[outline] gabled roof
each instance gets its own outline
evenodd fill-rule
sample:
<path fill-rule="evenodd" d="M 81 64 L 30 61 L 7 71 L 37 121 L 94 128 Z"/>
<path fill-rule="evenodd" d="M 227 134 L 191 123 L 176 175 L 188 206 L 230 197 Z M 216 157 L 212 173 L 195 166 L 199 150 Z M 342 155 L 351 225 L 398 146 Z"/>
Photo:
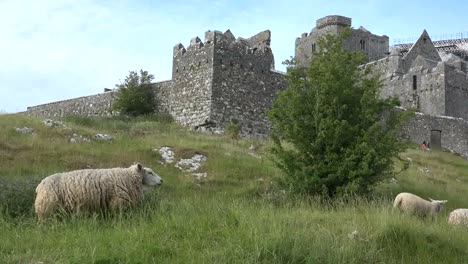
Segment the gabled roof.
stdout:
<path fill-rule="evenodd" d="M 412 61 L 418 56 L 418 55 L 431 60 L 437 61 L 441 61 L 441 59 L 436 48 L 435 47 L 428 34 L 426 30 L 425 29 L 417 41 L 411 47 L 408 51 L 403 57 L 407 62 Z"/>
<path fill-rule="evenodd" d="M 446 52 L 454 54 L 462 58 L 463 59 L 468 60 L 468 38 L 461 38 L 463 39 L 458 39 L 440 40 L 432 42 L 438 52 Z M 398 44 L 393 46 L 392 49 L 398 48 L 403 56 L 406 55 L 414 44 L 412 43 L 406 43 L 404 44 Z"/>

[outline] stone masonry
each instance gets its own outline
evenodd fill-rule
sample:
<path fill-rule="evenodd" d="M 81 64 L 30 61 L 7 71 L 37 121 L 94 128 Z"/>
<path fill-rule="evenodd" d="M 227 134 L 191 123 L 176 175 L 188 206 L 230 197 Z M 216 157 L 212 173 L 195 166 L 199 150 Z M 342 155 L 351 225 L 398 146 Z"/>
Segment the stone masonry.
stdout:
<path fill-rule="evenodd" d="M 199 37 L 193 37 L 187 47 L 179 43 L 173 49 L 172 80 L 153 83 L 153 89 L 157 102 L 159 112 L 170 113 L 179 124 L 199 129 L 209 129 L 221 132 L 228 122 L 238 122 L 243 136 L 264 137 L 271 128 L 266 113 L 278 91 L 285 89 L 287 85 L 284 74 L 274 70 L 274 57 L 270 46 L 271 32 L 267 30 L 247 39 L 235 36 L 228 30 L 223 33 L 219 31 L 206 31 L 203 42 Z M 364 52 L 370 61 L 362 67 L 369 67 L 382 76 L 384 87 L 381 93 L 381 97 L 399 97 L 403 108 L 416 110 L 419 114 L 406 125 L 402 132 L 408 140 L 420 143 L 424 140 L 433 146 L 455 151 L 468 159 L 468 86 L 467 61 L 459 57 L 460 51 L 447 53 L 436 47 L 425 30 L 416 43 L 403 46 L 395 46 L 390 50 L 388 37 L 375 35 L 360 26 L 358 29 L 351 28 L 351 35 L 344 42 L 344 49 Z M 112 108 L 113 92 L 106 93 L 29 107 L 27 112 L 34 116 L 59 118 L 68 115 L 107 116 L 113 115 Z M 327 16 L 316 21 L 316 27 L 296 40 L 295 59 L 299 67 L 304 67 L 313 59 L 311 55 L 312 51 L 321 49 L 317 45 L 317 40 L 325 34 L 337 34 L 343 29 L 351 26 L 351 19 L 343 16 Z"/>
<path fill-rule="evenodd" d="M 340 16 L 327 16 L 316 21 L 316 27 L 309 33 L 303 33 L 302 36 L 296 39 L 295 50 L 295 57 L 297 65 L 301 67 L 306 67 L 309 61 L 313 58 L 312 53 L 314 51 L 318 51 L 319 49 L 317 42 L 319 38 L 324 36 L 326 34 L 338 34 L 342 29 L 351 27 L 351 18 Z M 345 49 L 352 50 L 361 51 L 367 56 L 369 61 L 373 61 L 385 57 L 389 47 L 389 39 L 387 35 L 380 36 L 373 34 L 363 27 L 362 26 L 357 29 L 350 28 L 350 35 L 343 43 Z"/>
<path fill-rule="evenodd" d="M 221 132 L 227 123 L 232 122 L 240 123 L 242 135 L 253 137 L 265 137 L 270 127 L 266 113 L 270 108 L 277 91 L 286 88 L 286 83 L 284 74 L 274 70 L 274 57 L 270 47 L 271 37 L 271 32 L 267 30 L 247 39 L 234 37 L 230 30 L 223 33 L 219 31 L 207 31 L 203 42 L 199 37 L 192 38 L 187 49 L 180 43 L 174 46 L 173 51 L 172 80 L 154 83 L 153 88 L 158 107 L 158 112 L 166 112 L 172 115 L 177 123 L 195 128 L 210 129 Z M 28 112 L 33 115 L 44 117 L 62 117 L 68 115 L 107 116 L 114 114 L 111 109 L 114 91 L 102 94 L 29 107 Z"/>

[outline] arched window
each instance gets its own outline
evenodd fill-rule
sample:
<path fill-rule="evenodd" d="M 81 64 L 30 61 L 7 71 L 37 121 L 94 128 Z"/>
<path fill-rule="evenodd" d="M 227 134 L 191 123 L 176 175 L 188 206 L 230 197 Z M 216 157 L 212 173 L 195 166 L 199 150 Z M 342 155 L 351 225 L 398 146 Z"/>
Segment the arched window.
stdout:
<path fill-rule="evenodd" d="M 315 52 L 316 50 L 316 43 L 313 43 L 312 46 L 312 52 Z"/>
<path fill-rule="evenodd" d="M 361 39 L 360 42 L 360 48 L 361 50 L 365 50 L 365 40 Z"/>

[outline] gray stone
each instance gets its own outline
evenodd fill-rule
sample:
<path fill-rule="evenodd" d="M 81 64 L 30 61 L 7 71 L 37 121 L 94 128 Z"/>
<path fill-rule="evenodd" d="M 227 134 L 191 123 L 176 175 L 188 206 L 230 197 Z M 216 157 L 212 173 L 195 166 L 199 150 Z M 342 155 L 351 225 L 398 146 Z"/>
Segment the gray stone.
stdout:
<path fill-rule="evenodd" d="M 200 179 L 205 178 L 207 177 L 207 173 L 205 172 L 201 173 L 192 173 L 192 175 L 198 180 L 202 180 Z"/>
<path fill-rule="evenodd" d="M 182 159 L 177 162 L 175 166 L 181 170 L 185 171 L 190 172 L 196 171 L 202 164 L 204 162 L 207 160 L 206 156 L 198 154 L 195 154 L 192 158 L 186 159 Z"/>
<path fill-rule="evenodd" d="M 65 126 L 62 121 L 56 121 L 49 119 L 45 119 L 43 122 L 46 126 L 51 127 L 65 127 Z"/>
<path fill-rule="evenodd" d="M 23 134 L 31 134 L 35 131 L 33 130 L 35 129 L 27 127 L 23 127 L 21 128 L 15 128 L 16 131 Z"/>
<path fill-rule="evenodd" d="M 75 134 L 74 134 L 70 137 L 69 142 L 72 143 L 91 143 L 91 140 L 88 138 L 81 135 Z"/>
<path fill-rule="evenodd" d="M 107 134 L 103 134 L 99 133 L 94 135 L 94 139 L 106 141 L 112 141 L 113 139 L 113 137 Z"/>
<path fill-rule="evenodd" d="M 174 162 L 174 152 L 169 148 L 171 147 L 162 147 L 159 149 L 153 149 L 153 151 L 155 151 L 159 152 L 165 163 L 170 163 Z"/>

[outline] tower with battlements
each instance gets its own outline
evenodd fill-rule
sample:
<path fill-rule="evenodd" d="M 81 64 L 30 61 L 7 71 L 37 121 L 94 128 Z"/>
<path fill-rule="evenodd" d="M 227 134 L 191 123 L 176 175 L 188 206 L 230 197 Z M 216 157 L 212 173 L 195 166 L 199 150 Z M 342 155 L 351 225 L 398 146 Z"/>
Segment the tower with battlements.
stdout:
<path fill-rule="evenodd" d="M 165 110 L 171 114 L 177 122 L 183 125 L 201 128 L 207 126 L 222 130 L 227 123 L 236 122 L 241 126 L 241 133 L 245 135 L 265 135 L 269 129 L 266 111 L 271 108 L 272 101 L 277 91 L 286 87 L 284 75 L 274 70 L 274 57 L 270 46 L 271 34 L 269 30 L 261 32 L 247 39 L 233 36 L 232 31 L 228 30 L 223 33 L 219 31 L 207 31 L 203 42 L 199 37 L 193 37 L 187 49 L 180 43 L 175 46 L 173 51 L 172 84 L 169 88 L 160 90 L 166 95 L 170 103 L 160 102 L 165 106 Z"/>
<path fill-rule="evenodd" d="M 323 37 L 327 34 L 338 34 L 345 28 L 350 28 L 350 35 L 343 43 L 345 49 L 352 51 L 361 51 L 366 55 L 369 61 L 377 60 L 386 56 L 389 50 L 389 39 L 387 35 L 380 36 L 373 34 L 362 26 L 357 29 L 351 28 L 351 18 L 341 16 L 333 15 L 321 18 L 316 21 L 316 26 L 312 29 L 310 33 L 303 33 L 302 36 L 297 38 L 295 42 L 295 57 L 297 65 L 301 67 L 306 67 L 313 57 L 312 52 L 320 50 L 319 49 L 317 42 L 319 38 Z"/>
<path fill-rule="evenodd" d="M 287 89 L 285 74 L 274 70 L 274 57 L 270 46 L 272 33 L 267 29 L 249 38 L 237 38 L 228 30 L 223 33 L 219 31 L 206 31 L 203 42 L 199 37 L 193 37 L 187 47 L 179 43 L 173 49 L 172 79 L 167 81 L 152 83 L 159 112 L 166 112 L 173 116 L 177 123 L 197 129 L 222 132 L 226 124 L 233 122 L 240 124 L 242 136 L 265 137 L 270 129 L 270 123 L 267 118 L 267 114 L 278 91 Z M 361 27 L 357 29 L 350 29 L 351 34 L 343 43 L 345 50 L 360 51 L 367 55 L 369 62 L 362 67 L 370 67 L 382 76 L 383 85 L 380 95 L 384 97 L 398 97 L 403 107 L 416 110 L 418 114 L 402 130 L 403 138 L 418 143 L 423 141 L 430 142 L 432 146 L 451 150 L 468 158 L 468 89 L 467 52 L 465 46 L 468 40 L 450 41 L 442 41 L 435 46 L 425 30 L 416 43 L 397 46 L 389 52 L 389 40 L 387 36 L 378 36 Z M 107 93 L 61 101 L 27 108 L 28 113 L 35 116 L 58 118 L 68 115 L 107 116 L 116 114 L 111 110 L 115 92 Z M 317 46 L 317 40 L 328 33 L 337 34 L 345 28 L 351 27 L 351 19 L 343 16 L 327 16 L 316 21 L 316 27 L 309 33 L 305 33 L 295 41 L 295 58 L 298 66 L 305 67 L 313 59 L 312 52 L 321 48 Z"/>

